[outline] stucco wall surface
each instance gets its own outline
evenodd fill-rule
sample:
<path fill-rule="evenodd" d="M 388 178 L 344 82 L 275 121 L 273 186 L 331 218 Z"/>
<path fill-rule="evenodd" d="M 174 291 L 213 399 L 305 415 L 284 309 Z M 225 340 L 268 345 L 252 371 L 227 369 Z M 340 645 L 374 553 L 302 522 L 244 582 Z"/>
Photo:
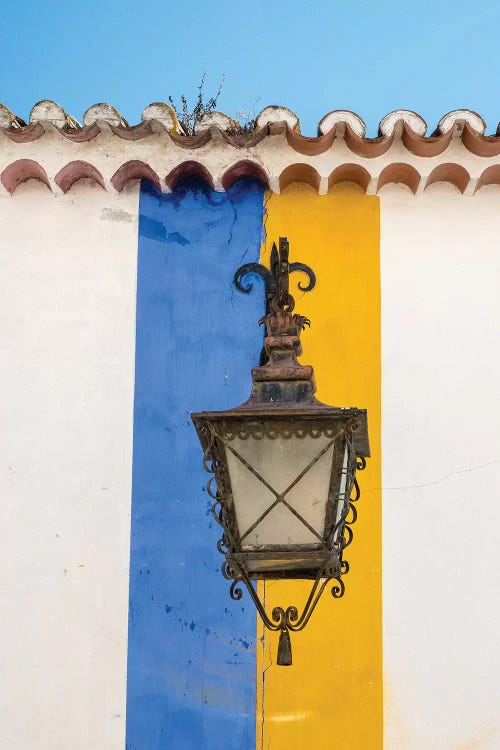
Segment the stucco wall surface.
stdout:
<path fill-rule="evenodd" d="M 229 408 L 246 400 L 251 388 L 250 368 L 259 358 L 263 338 L 256 322 L 264 311 L 264 290 L 260 284 L 251 295 L 238 294 L 233 285 L 234 271 L 244 262 L 258 261 L 263 219 L 263 186 L 254 180 L 242 179 L 224 193 L 216 193 L 197 180 L 188 180 L 167 196 L 145 183 L 140 196 L 134 420 L 134 438 L 127 691 L 127 750 L 220 750 L 255 748 L 255 608 L 247 596 L 238 603 L 229 599 L 228 582 L 221 574 L 222 557 L 215 546 L 222 533 L 211 512 L 213 501 L 205 489 L 209 476 L 203 468 L 201 447 L 190 417 L 192 411 Z"/>
<path fill-rule="evenodd" d="M 498 543 L 500 479 L 500 447 L 497 428 L 500 420 L 498 323 L 500 319 L 499 188 L 491 188 L 472 199 L 464 199 L 452 188 L 440 185 L 415 200 L 402 188 L 386 188 L 381 200 L 383 498 L 383 583 L 386 750 L 494 750 L 500 747 L 500 646 L 500 547 Z"/>
<path fill-rule="evenodd" d="M 3 612 L 0 621 L 0 747 L 10 750 L 123 750 L 125 739 L 125 705 L 132 445 L 135 303 L 138 187 L 113 195 L 85 184 L 56 199 L 39 183 L 30 182 L 20 187 L 15 200 L 0 198 L 0 337 L 3 345 L 0 366 L 0 394 L 2 408 L 0 492 L 3 519 L 0 528 L 0 586 Z"/>
<path fill-rule="evenodd" d="M 27 182 L 0 200 L 0 398 L 1 402 L 0 647 L 0 748 L 8 750 L 124 750 L 128 651 L 129 750 L 163 750 L 175 736 L 175 750 L 217 748 L 221 716 L 235 745 L 255 742 L 254 698 L 257 693 L 257 749 L 280 750 L 301 738 L 311 750 L 327 746 L 340 724 L 345 750 L 379 748 L 385 721 L 384 750 L 497 750 L 500 746 L 500 607 L 499 494 L 500 486 L 498 321 L 500 316 L 499 187 L 487 185 L 472 198 L 440 183 L 415 196 L 405 187 L 385 186 L 375 198 L 348 184 L 321 197 L 302 184 L 263 201 L 263 187 L 236 185 L 224 194 L 197 187 L 161 194 L 144 184 L 139 225 L 139 185 L 110 194 L 87 182 L 55 196 L 40 183 Z M 268 664 L 269 643 L 257 630 L 257 670 L 253 645 L 255 614 L 250 602 L 232 603 L 221 575 L 200 467 L 201 454 L 188 417 L 190 409 L 232 405 L 246 396 L 250 366 L 257 360 L 262 336 L 256 324 L 263 307 L 262 287 L 247 298 L 231 289 L 232 273 L 243 260 L 258 260 L 261 229 L 265 228 L 260 258 L 267 263 L 270 242 L 289 234 L 293 259 L 309 263 L 319 273 L 316 290 L 297 300 L 297 310 L 312 317 L 314 327 L 303 334 L 304 361 L 316 366 L 319 398 L 369 407 L 373 457 L 360 479 L 361 491 L 345 597 L 340 603 L 325 596 L 306 631 L 294 641 L 294 673 Z M 378 439 L 378 373 L 382 367 L 381 448 Z M 378 564 L 380 541 L 380 485 L 382 489 L 382 570 Z M 131 495 L 135 502 L 130 576 Z"/>
<path fill-rule="evenodd" d="M 353 543 L 343 553 L 351 568 L 344 578 L 346 589 L 344 598 L 335 600 L 328 585 L 305 630 L 292 634 L 293 667 L 287 669 L 275 664 L 279 636 L 258 626 L 261 634 L 257 656 L 258 707 L 257 712 L 257 750 L 287 750 L 304 747 L 315 750 L 331 747 L 334 736 L 335 750 L 381 750 L 383 739 L 382 670 L 381 472 L 380 419 L 380 202 L 376 196 L 365 196 L 357 186 L 345 183 L 319 199 L 310 186 L 297 184 L 289 187 L 279 196 L 271 196 L 266 202 L 266 240 L 261 249 L 261 261 L 269 266 L 272 241 L 282 233 L 290 239 L 290 259 L 308 264 L 318 276 L 314 290 L 306 294 L 297 289 L 298 273 L 291 276 L 290 287 L 296 301 L 296 310 L 311 320 L 311 327 L 303 331 L 301 363 L 314 365 L 318 400 L 337 406 L 367 407 L 372 456 L 365 471 L 359 473 L 361 492 Z M 311 588 L 311 581 L 271 581 L 259 586 L 269 612 L 274 606 L 303 608 Z"/>

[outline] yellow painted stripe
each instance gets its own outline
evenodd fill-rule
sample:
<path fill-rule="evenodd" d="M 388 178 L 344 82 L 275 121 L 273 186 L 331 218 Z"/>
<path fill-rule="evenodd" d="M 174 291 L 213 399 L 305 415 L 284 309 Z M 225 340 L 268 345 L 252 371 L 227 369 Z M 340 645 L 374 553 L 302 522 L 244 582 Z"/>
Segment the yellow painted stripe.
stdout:
<path fill-rule="evenodd" d="M 316 289 L 302 296 L 293 283 L 291 290 L 296 299 L 296 311 L 310 318 L 313 326 L 302 335 L 304 353 L 301 362 L 314 365 L 319 399 L 331 405 L 367 407 L 372 455 L 365 472 L 359 475 L 361 491 L 353 542 L 345 554 L 352 568 L 345 580 L 346 590 L 343 600 L 333 600 L 327 588 L 306 630 L 292 635 L 293 667 L 276 667 L 277 637 L 258 625 L 257 693 L 257 750 L 287 750 L 298 748 L 310 750 L 381 750 L 383 739 L 382 662 L 381 527 L 381 376 L 379 234 L 379 201 L 345 183 L 321 198 L 308 185 L 294 184 L 280 195 L 268 195 L 266 227 L 267 239 L 262 251 L 262 262 L 268 265 L 271 243 L 283 234 L 290 239 L 291 259 L 308 263 L 317 274 Z M 305 600 L 310 584 L 301 582 L 274 582 L 259 586 L 269 612 L 273 606 L 301 605 Z"/>

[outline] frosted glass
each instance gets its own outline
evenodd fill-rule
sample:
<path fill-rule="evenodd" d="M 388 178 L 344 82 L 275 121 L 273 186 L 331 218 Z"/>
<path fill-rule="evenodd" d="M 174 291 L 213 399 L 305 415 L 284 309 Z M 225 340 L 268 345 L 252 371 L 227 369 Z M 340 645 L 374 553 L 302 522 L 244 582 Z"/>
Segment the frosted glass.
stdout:
<path fill-rule="evenodd" d="M 341 479 L 340 483 L 336 516 L 335 522 L 338 523 L 343 513 L 345 513 L 346 505 L 350 499 L 346 497 L 347 481 L 347 473 L 349 457 L 348 445 L 346 443 L 344 451 Z M 340 535 L 340 528 L 335 535 L 336 541 Z"/>
<path fill-rule="evenodd" d="M 236 438 L 230 442 L 231 447 L 247 461 L 277 493 L 283 493 L 312 460 L 331 442 L 331 437 L 321 436 L 317 438 L 307 437 L 246 439 Z M 324 527 L 334 448 L 333 444 L 285 496 L 285 500 L 322 536 Z M 226 453 L 240 537 L 244 535 L 264 512 L 275 502 L 276 497 L 226 446 Z M 320 540 L 280 501 L 257 526 L 242 541 L 242 548 L 251 545 L 300 544 L 317 544 Z"/>

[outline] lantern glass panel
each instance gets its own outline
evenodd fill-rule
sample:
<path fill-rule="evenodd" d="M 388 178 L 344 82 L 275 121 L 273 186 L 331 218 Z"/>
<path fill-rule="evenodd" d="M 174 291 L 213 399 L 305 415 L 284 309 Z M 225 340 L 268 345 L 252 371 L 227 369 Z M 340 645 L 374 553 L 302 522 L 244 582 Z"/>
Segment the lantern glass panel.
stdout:
<path fill-rule="evenodd" d="M 337 531 L 335 535 L 335 542 L 342 536 L 342 525 L 338 526 L 340 519 L 347 511 L 346 507 L 349 501 L 349 497 L 351 486 L 348 482 L 349 465 L 352 460 L 347 443 L 345 443 L 344 448 L 338 493 L 335 520 L 335 524 L 337 527 Z"/>
<path fill-rule="evenodd" d="M 236 437 L 228 444 L 243 460 L 226 447 L 226 456 L 232 493 L 242 550 L 261 545 L 304 545 L 308 546 L 320 544 L 323 537 L 335 447 L 331 437 L 322 434 L 318 436 L 290 437 Z M 294 514 L 293 509 L 301 516 L 310 528 Z M 243 461 L 252 467 L 254 474 Z M 265 515 L 266 509 L 273 508 Z"/>

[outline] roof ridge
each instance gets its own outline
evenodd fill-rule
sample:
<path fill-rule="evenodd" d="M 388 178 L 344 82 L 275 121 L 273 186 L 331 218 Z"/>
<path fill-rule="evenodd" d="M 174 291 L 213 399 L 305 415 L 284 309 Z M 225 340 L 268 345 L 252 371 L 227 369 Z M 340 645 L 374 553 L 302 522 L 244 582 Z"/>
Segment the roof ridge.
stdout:
<path fill-rule="evenodd" d="M 38 179 L 57 195 L 68 191 L 78 179 L 91 179 L 110 192 L 121 191 L 130 180 L 149 179 L 161 190 L 171 190 L 179 179 L 194 174 L 206 180 L 214 190 L 224 190 L 242 176 L 257 178 L 277 194 L 293 181 L 304 181 L 323 194 L 340 181 L 353 181 L 369 194 L 374 194 L 390 183 L 401 182 L 417 195 L 436 182 L 449 182 L 466 195 L 472 195 L 485 184 L 500 184 L 500 135 L 485 136 L 485 121 L 472 110 L 455 110 L 441 118 L 437 129 L 427 137 L 427 125 L 419 115 L 408 110 L 396 110 L 382 118 L 377 137 L 366 137 L 366 126 L 359 116 L 347 110 L 334 110 L 320 120 L 318 137 L 301 136 L 299 119 L 291 110 L 281 107 L 266 107 L 256 119 L 256 129 L 239 131 L 234 120 L 221 113 L 213 113 L 196 123 L 195 135 L 184 135 L 169 104 L 157 102 L 144 109 L 140 123 L 130 125 L 113 106 L 105 103 L 94 104 L 85 112 L 82 125 L 54 102 L 44 100 L 35 104 L 27 124 L 0 104 L 0 194 L 13 193 L 20 183 L 29 179 Z"/>
<path fill-rule="evenodd" d="M 13 114 L 9 108 L 0 102 L 0 129 L 22 129 L 32 124 L 50 122 L 60 129 L 73 130 L 81 130 L 98 122 L 106 122 L 110 125 L 128 128 L 138 126 L 130 125 L 115 107 L 108 103 L 99 103 L 91 105 L 83 115 L 83 125 L 75 118 L 67 113 L 59 104 L 51 100 L 41 100 L 35 104 L 30 113 L 28 124 L 21 118 Z M 317 136 L 321 137 L 341 125 L 350 127 L 355 134 L 362 138 L 366 138 L 366 122 L 356 113 L 349 110 L 332 110 L 323 116 L 318 124 Z M 384 116 L 380 121 L 378 128 L 378 136 L 390 137 L 398 124 L 403 122 L 419 136 L 425 137 L 428 125 L 419 114 L 410 110 L 396 109 Z M 445 134 L 459 122 L 467 122 L 472 130 L 479 135 L 484 135 L 486 130 L 486 121 L 475 111 L 463 108 L 454 110 L 445 114 L 439 121 L 429 137 L 434 137 Z M 182 136 L 183 132 L 173 107 L 169 104 L 162 102 L 155 102 L 148 105 L 142 112 L 141 123 L 154 121 L 159 122 L 168 130 Z M 300 121 L 297 115 L 286 106 L 272 105 L 264 108 L 255 118 L 255 130 L 259 129 L 273 123 L 285 122 L 295 131 L 300 134 Z M 198 132 L 215 124 L 222 130 L 234 130 L 238 124 L 234 118 L 222 112 L 206 113 L 197 123 Z M 500 137 L 500 122 L 493 136 Z"/>

